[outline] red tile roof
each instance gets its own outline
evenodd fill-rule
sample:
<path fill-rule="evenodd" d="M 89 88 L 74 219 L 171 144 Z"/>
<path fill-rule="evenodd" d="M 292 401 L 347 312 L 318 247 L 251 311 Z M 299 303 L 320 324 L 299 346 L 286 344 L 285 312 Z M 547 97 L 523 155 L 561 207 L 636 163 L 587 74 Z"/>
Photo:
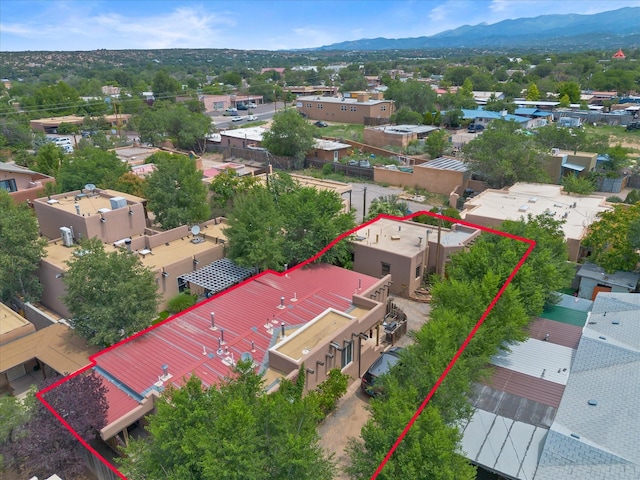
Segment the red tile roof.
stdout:
<path fill-rule="evenodd" d="M 330 307 L 347 312 L 352 306 L 351 300 L 361 280 L 362 293 L 377 283 L 379 279 L 329 265 L 315 265 L 290 271 L 286 276 L 273 273 L 267 273 L 197 305 L 193 308 L 113 348 L 99 354 L 94 358 L 99 371 L 121 383 L 122 389 L 110 384 L 110 420 L 131 410 L 137 403 L 132 396 L 125 395 L 127 390 L 140 398 L 157 389 L 154 385 L 163 373 L 162 366 L 166 364 L 173 384 L 179 386 L 192 374 L 198 375 L 205 384 L 211 385 L 230 373 L 230 367 L 224 360 L 230 356 L 237 362 L 243 353 L 250 353 L 257 364 L 261 365 L 270 346 L 274 345 L 282 321 L 288 326 L 305 324 Z M 215 312 L 216 330 L 211 330 L 211 312 Z M 286 308 L 278 308 L 282 296 Z M 219 354 L 219 342 L 223 336 L 224 343 Z"/>

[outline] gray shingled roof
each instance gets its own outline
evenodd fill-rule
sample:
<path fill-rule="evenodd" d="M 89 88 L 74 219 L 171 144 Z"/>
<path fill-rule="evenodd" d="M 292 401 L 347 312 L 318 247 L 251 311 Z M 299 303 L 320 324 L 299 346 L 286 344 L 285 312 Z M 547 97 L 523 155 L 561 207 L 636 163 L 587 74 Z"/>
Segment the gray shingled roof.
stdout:
<path fill-rule="evenodd" d="M 640 478 L 640 370 L 640 294 L 598 293 L 573 363 L 570 376 L 561 403 L 542 452 L 535 480 L 555 480 L 567 478 L 634 480 Z M 589 405 L 590 400 L 596 401 L 597 405 Z"/>

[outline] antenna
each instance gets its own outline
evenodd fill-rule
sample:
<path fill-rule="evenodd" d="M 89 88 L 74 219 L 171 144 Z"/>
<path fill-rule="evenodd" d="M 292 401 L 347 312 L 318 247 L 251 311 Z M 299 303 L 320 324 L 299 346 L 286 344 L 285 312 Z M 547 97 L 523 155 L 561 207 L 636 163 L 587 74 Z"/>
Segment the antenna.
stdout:
<path fill-rule="evenodd" d="M 91 183 L 89 183 L 84 186 L 84 189 L 88 191 L 90 195 L 93 194 L 94 190 L 96 189 L 96 185 Z"/>

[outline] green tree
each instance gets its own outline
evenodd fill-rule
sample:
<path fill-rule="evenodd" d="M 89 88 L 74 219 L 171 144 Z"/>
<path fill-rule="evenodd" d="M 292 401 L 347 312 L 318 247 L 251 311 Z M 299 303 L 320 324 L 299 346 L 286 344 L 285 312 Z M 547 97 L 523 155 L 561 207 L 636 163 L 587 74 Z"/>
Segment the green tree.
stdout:
<path fill-rule="evenodd" d="M 128 164 L 122 162 L 112 150 L 108 152 L 96 147 L 87 147 L 76 151 L 74 155 L 65 155 L 56 178 L 59 192 L 67 192 L 82 189 L 87 184 L 91 183 L 96 185 L 100 188 L 113 188 L 116 184 L 120 176 L 130 170 Z"/>
<path fill-rule="evenodd" d="M 236 197 L 234 201 L 234 207 L 228 219 L 228 227 L 224 230 L 229 242 L 227 254 L 233 261 L 242 266 L 249 267 L 256 267 L 262 270 L 272 269 L 281 270 L 286 261 L 283 251 L 283 238 L 281 234 L 282 223 L 282 213 L 277 207 L 273 195 L 266 189 L 261 188 L 249 191 Z"/>
<path fill-rule="evenodd" d="M 568 96 L 571 103 L 580 103 L 580 85 L 576 82 L 570 81 L 568 82 L 561 82 L 558 86 L 558 92 L 560 99 L 566 95 Z"/>
<path fill-rule="evenodd" d="M 7 191 L 0 189 L 0 295 L 3 300 L 7 300 L 17 295 L 21 297 L 26 301 L 35 301 L 39 300 L 42 288 L 35 274 L 41 260 L 45 254 L 46 240 L 39 237 L 39 229 L 37 221 L 30 208 L 25 204 L 15 204 Z"/>
<path fill-rule="evenodd" d="M 214 177 L 213 181 L 209 185 L 209 190 L 211 194 L 211 205 L 214 216 L 222 215 L 225 216 L 233 207 L 233 201 L 236 196 L 252 189 L 261 183 L 257 176 L 247 175 L 240 176 L 233 168 L 224 169 L 224 170 Z"/>
<path fill-rule="evenodd" d="M 536 84 L 532 82 L 531 82 L 527 90 L 526 99 L 528 101 L 533 101 L 540 100 L 541 96 L 541 95 Z"/>
<path fill-rule="evenodd" d="M 437 130 L 439 131 L 432 132 L 428 135 L 425 141 L 425 145 L 427 152 L 432 159 L 438 158 L 443 155 L 446 149 L 449 144 L 449 136 L 447 130 Z"/>
<path fill-rule="evenodd" d="M 409 108 L 410 107 L 403 106 L 392 114 L 390 119 L 391 123 L 396 124 L 404 124 L 417 125 L 422 124 L 423 118 L 422 114 Z"/>
<path fill-rule="evenodd" d="M 543 168 L 546 156 L 529 136 L 522 133 L 517 123 L 500 120 L 494 120 L 482 135 L 476 137 L 463 148 L 466 161 L 474 173 L 481 175 L 492 187 L 502 188 L 520 181 L 529 182 L 541 182 L 549 179 Z"/>
<path fill-rule="evenodd" d="M 565 94 L 561 96 L 559 100 L 559 107 L 563 108 L 567 108 L 570 106 L 571 102 L 570 98 L 568 94 Z"/>
<path fill-rule="evenodd" d="M 262 378 L 254 372 L 250 363 L 239 362 L 233 375 L 219 384 L 206 388 L 197 377 L 192 376 L 181 389 L 168 389 L 157 402 L 157 412 L 148 418 L 148 438 L 133 441 L 125 450 L 125 456 L 118 460 L 122 472 L 130 478 L 163 478 L 171 480 L 220 478 L 222 471 L 224 478 L 263 480 L 278 478 L 292 478 L 304 480 L 330 480 L 336 468 L 325 456 L 318 444 L 316 425 L 322 415 L 315 395 L 302 396 L 302 384 L 283 380 L 278 391 L 271 394 L 265 394 Z M 304 380 L 304 372 L 298 376 Z"/>
<path fill-rule="evenodd" d="M 594 192 L 596 187 L 594 182 L 590 179 L 586 177 L 579 177 L 575 175 L 567 175 L 562 177 L 562 182 L 563 190 L 568 193 L 573 193 L 581 195 L 589 195 Z"/>
<path fill-rule="evenodd" d="M 438 213 L 445 217 L 456 219 L 461 219 L 461 216 L 456 208 L 450 207 L 443 209 L 440 207 L 432 207 L 429 211 L 433 213 Z M 438 225 L 440 221 L 439 218 L 426 215 L 417 215 L 413 220 L 419 223 L 431 225 Z M 445 228 L 449 228 L 455 223 L 448 220 L 442 220 L 442 226 Z"/>
<path fill-rule="evenodd" d="M 184 155 L 177 155 L 164 152 L 159 152 L 149 157 L 148 161 L 156 164 L 156 169 L 146 180 L 144 189 L 148 204 L 148 208 L 155 214 L 155 221 L 165 229 L 175 228 L 182 225 L 190 225 L 205 221 L 209 218 L 210 210 L 207 201 L 207 190 L 202 180 L 202 172 L 197 169 L 194 160 Z"/>
<path fill-rule="evenodd" d="M 180 82 L 170 76 L 166 70 L 161 70 L 156 73 L 152 83 L 152 88 L 155 98 L 159 100 L 175 100 L 175 95 L 181 91 L 181 87 Z"/>
<path fill-rule="evenodd" d="M 552 124 L 541 127 L 536 130 L 538 134 L 534 137 L 535 143 L 548 152 L 553 148 L 573 151 L 580 150 L 586 145 L 587 139 L 586 133 L 581 129 L 574 129 L 563 127 L 559 127 Z"/>
<path fill-rule="evenodd" d="M 33 100 L 38 109 L 39 118 L 50 116 L 58 116 L 71 115 L 76 113 L 81 101 L 77 90 L 69 86 L 67 83 L 60 81 L 59 83 L 46 85 L 36 89 L 33 94 Z"/>
<path fill-rule="evenodd" d="M 143 266 L 137 255 L 133 255 L 125 250 L 106 252 L 100 239 L 84 239 L 75 250 L 72 258 L 67 262 L 68 270 L 63 278 L 66 288 L 66 293 L 62 298 L 70 313 L 70 322 L 76 331 L 94 345 L 109 346 L 149 326 L 155 317 L 159 300 L 154 272 Z"/>
<path fill-rule="evenodd" d="M 406 216 L 409 210 L 408 205 L 405 201 L 401 200 L 397 195 L 391 195 L 387 196 L 383 196 L 373 199 L 369 207 L 368 213 L 366 217 L 367 221 L 375 218 L 381 214 L 402 217 Z"/>
<path fill-rule="evenodd" d="M 273 155 L 294 157 L 299 160 L 303 160 L 306 154 L 310 151 L 314 144 L 314 140 L 315 128 L 310 124 L 293 109 L 289 109 L 277 113 L 274 115 L 271 129 L 264 133 L 262 145 Z"/>
<path fill-rule="evenodd" d="M 436 93 L 427 85 L 422 82 L 411 80 L 404 82 L 397 80 L 393 80 L 388 86 L 388 88 L 385 92 L 385 99 L 393 100 L 397 111 L 405 107 L 421 114 L 428 112 L 433 111 L 436 101 Z"/>
<path fill-rule="evenodd" d="M 176 104 L 164 102 L 156 102 L 153 108 L 144 111 L 142 115 L 134 119 L 141 141 L 155 145 L 159 145 L 165 140 L 171 140 L 179 149 L 204 151 L 204 138 L 209 133 L 211 126 L 211 118 L 200 112 L 191 111 L 186 104 Z"/>
<path fill-rule="evenodd" d="M 61 148 L 52 143 L 47 143 L 38 149 L 33 167 L 34 170 L 49 176 L 56 177 L 64 159 L 64 154 Z"/>
<path fill-rule="evenodd" d="M 582 241 L 582 245 L 590 249 L 591 254 L 587 259 L 603 268 L 609 273 L 617 271 L 635 271 L 640 258 L 638 251 L 638 246 L 635 242 L 635 230 L 640 214 L 640 202 L 630 206 L 623 204 L 617 204 L 610 210 L 598 214 L 599 219 L 590 225 L 588 233 Z"/>

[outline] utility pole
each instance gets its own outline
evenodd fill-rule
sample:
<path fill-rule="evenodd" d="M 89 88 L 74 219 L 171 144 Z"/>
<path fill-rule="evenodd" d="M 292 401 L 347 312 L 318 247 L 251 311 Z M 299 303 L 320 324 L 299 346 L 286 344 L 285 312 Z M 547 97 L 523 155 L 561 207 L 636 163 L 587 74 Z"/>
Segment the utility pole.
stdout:
<path fill-rule="evenodd" d="M 362 221 L 363 223 L 365 222 L 366 212 L 366 198 L 367 188 L 365 185 L 364 189 L 363 202 L 363 217 Z"/>

